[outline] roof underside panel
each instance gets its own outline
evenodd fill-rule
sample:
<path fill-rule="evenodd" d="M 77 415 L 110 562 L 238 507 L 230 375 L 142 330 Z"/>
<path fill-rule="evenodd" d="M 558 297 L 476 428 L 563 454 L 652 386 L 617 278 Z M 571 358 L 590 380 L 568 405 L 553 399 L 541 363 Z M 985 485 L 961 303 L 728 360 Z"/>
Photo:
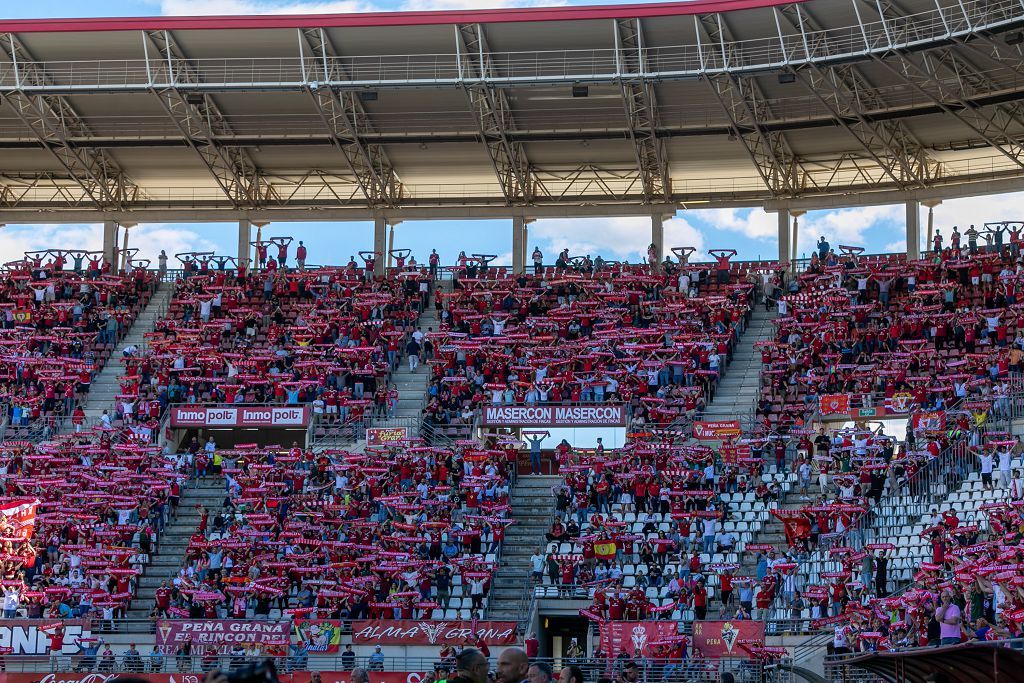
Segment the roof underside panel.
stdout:
<path fill-rule="evenodd" d="M 0 79 L 0 198 L 8 182 L 71 182 L 96 174 L 127 180 L 152 209 L 197 203 L 237 211 L 264 207 L 312 209 L 359 205 L 368 212 L 401 210 L 404 203 L 507 207 L 623 205 L 653 212 L 687 203 L 833 202 L 865 192 L 926 199 L 929 192 L 993 182 L 1024 184 L 1024 58 L 1003 34 L 1024 27 L 1024 6 L 1017 0 L 962 4 L 955 0 L 902 0 L 880 20 L 877 3 L 846 0 L 783 3 L 770 0 L 612 5 L 608 6 L 337 15 L 16 21 L 0 21 Z M 12 43 L 21 46 L 14 61 L 5 54 Z M 38 212 L 49 204 L 12 207 Z"/>

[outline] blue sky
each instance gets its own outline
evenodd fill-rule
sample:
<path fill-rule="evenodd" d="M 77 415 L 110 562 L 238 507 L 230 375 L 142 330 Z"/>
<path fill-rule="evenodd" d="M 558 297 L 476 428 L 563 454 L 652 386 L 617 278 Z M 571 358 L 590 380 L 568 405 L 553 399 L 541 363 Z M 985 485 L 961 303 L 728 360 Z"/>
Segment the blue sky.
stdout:
<path fill-rule="evenodd" d="M 93 0 L 85 3 L 66 0 L 36 0 L 30 3 L 0 2 L 0 18 L 33 18 L 218 14 L 297 13 L 484 8 L 565 4 L 612 4 L 615 0 L 301 0 Z M 774 258 L 777 253 L 777 218 L 758 209 L 681 211 L 665 225 L 666 246 L 696 246 L 700 254 L 711 248 L 736 248 L 743 259 Z M 645 218 L 542 220 L 530 225 L 529 249 L 536 245 L 550 257 L 567 246 L 572 254 L 601 254 L 609 259 L 641 260 L 650 239 L 650 220 Z M 832 243 L 864 246 L 870 254 L 905 249 L 903 205 L 811 212 L 802 217 L 798 253 L 807 254 L 820 234 Z M 395 247 L 412 249 L 419 260 L 424 261 L 431 248 L 437 248 L 445 263 L 453 262 L 459 251 L 498 254 L 498 263 L 511 263 L 511 221 L 435 221 L 403 223 L 396 228 Z M 278 223 L 265 228 L 264 236 L 289 235 L 307 242 L 310 263 L 342 263 L 358 251 L 372 248 L 372 223 Z M 131 230 L 130 245 L 140 247 L 143 256 L 154 257 L 161 247 L 172 253 L 190 250 L 211 250 L 233 255 L 237 239 L 237 224 L 141 225 Z M 0 254 L 5 260 L 22 251 L 71 244 L 98 249 L 102 242 L 100 225 L 44 226 L 8 225 L 0 231 Z M 947 201 L 935 209 L 935 225 L 946 234 L 952 225 L 1024 219 L 1020 194 Z M 922 238 L 927 209 L 922 209 Z"/>

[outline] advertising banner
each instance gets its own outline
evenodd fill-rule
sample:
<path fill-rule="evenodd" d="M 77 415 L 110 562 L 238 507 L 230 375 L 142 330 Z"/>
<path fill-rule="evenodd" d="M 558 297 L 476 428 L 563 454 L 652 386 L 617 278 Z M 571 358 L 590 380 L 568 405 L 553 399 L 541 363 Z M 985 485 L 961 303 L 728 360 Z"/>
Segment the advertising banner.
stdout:
<path fill-rule="evenodd" d="M 470 638 L 473 642 L 481 635 L 488 645 L 513 645 L 516 641 L 516 621 L 424 621 L 402 620 L 363 620 L 352 622 L 352 640 L 353 644 L 372 645 L 432 645 L 445 643 L 463 644 Z"/>
<path fill-rule="evenodd" d="M 369 683 L 421 683 L 425 678 L 427 674 L 416 672 L 367 671 Z M 321 683 L 351 683 L 351 671 L 316 671 L 317 681 Z M 296 672 L 291 674 L 279 675 L 281 683 L 312 683 L 312 672 Z"/>
<path fill-rule="evenodd" d="M 626 415 L 623 405 L 574 405 L 572 406 L 485 406 L 483 410 L 482 424 L 487 426 L 570 427 L 621 427 L 626 425 Z"/>
<path fill-rule="evenodd" d="M 0 673 L 0 683 L 117 683 L 118 680 L 143 681 L 147 683 L 200 683 L 205 678 L 203 673 L 117 673 L 71 672 L 65 673 L 37 672 L 35 673 Z M 421 683 L 425 678 L 425 674 L 417 672 L 395 672 L 367 671 L 369 683 Z M 320 683 L 351 683 L 351 671 L 316 671 L 317 679 Z M 313 672 L 304 671 L 291 673 L 278 672 L 279 683 L 313 683 Z"/>
<path fill-rule="evenodd" d="M 694 436 L 699 440 L 720 440 L 728 438 L 738 437 L 741 433 L 739 420 L 732 421 L 698 421 L 694 422 Z"/>
<path fill-rule="evenodd" d="M 85 672 L 53 673 L 36 672 L 38 673 L 12 673 L 0 674 L 0 680 L 4 683 L 115 683 L 119 678 L 136 682 L 143 681 L 150 683 L 200 683 L 205 675 L 201 673 L 129 673 L 125 672 L 108 674 Z M 286 678 L 281 676 L 282 683 L 287 683 Z M 375 680 L 371 677 L 371 683 Z M 303 683 L 308 683 L 308 679 Z"/>
<path fill-rule="evenodd" d="M 286 646 L 290 643 L 291 621 L 223 620 L 199 620 L 157 620 L 155 644 L 165 653 L 173 653 L 181 642 L 191 641 L 195 645 L 215 646 L 220 653 L 225 653 L 235 644 L 250 644 Z"/>
<path fill-rule="evenodd" d="M 296 619 L 293 624 L 298 641 L 306 645 L 310 654 L 336 654 L 339 650 L 341 635 L 341 622 L 337 620 L 305 619 Z"/>
<path fill-rule="evenodd" d="M 91 622 L 87 619 L 60 620 L 46 619 L 1 619 L 0 624 L 0 647 L 11 648 L 12 655 L 50 655 L 49 636 L 41 627 L 51 627 L 58 622 L 64 626 L 64 642 L 62 653 L 67 654 L 75 653 L 79 651 L 74 643 L 75 639 L 91 637 Z"/>
<path fill-rule="evenodd" d="M 408 439 L 408 427 L 394 427 L 392 428 L 368 428 L 366 432 L 367 446 L 381 446 L 396 443 Z"/>
<path fill-rule="evenodd" d="M 750 653 L 740 645 L 756 640 L 763 646 L 765 633 L 764 622 L 748 620 L 737 621 L 694 621 L 692 629 L 693 647 L 701 652 L 704 658 L 711 659 L 734 657 L 749 658 Z"/>
<path fill-rule="evenodd" d="M 672 621 L 622 622 L 616 621 L 600 624 L 600 647 L 609 659 L 614 660 L 624 651 L 631 658 L 645 657 L 649 655 L 649 645 L 678 634 L 678 624 Z"/>
<path fill-rule="evenodd" d="M 310 417 L 310 406 L 207 406 L 171 406 L 170 424 L 172 428 L 203 427 L 274 427 L 278 428 L 301 427 L 308 425 Z"/>

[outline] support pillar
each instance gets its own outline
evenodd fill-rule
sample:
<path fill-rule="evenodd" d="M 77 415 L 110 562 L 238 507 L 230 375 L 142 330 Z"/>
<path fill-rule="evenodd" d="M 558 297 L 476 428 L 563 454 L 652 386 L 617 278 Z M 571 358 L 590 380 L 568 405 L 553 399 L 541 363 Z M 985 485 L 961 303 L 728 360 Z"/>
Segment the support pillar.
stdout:
<path fill-rule="evenodd" d="M 921 254 L 920 245 L 919 202 L 915 200 L 906 201 L 906 232 L 907 254 L 908 260 L 915 260 L 919 259 Z"/>
<path fill-rule="evenodd" d="M 374 223 L 374 233 L 373 250 L 376 254 L 374 276 L 383 276 L 385 271 L 385 260 L 387 257 L 387 220 L 383 217 L 376 217 Z"/>
<path fill-rule="evenodd" d="M 103 223 L 103 257 L 106 262 L 110 264 L 112 270 L 116 269 L 116 254 L 117 248 L 116 244 L 118 225 L 116 221 L 108 220 Z"/>
<path fill-rule="evenodd" d="M 933 242 L 934 232 L 934 216 L 933 211 L 934 207 L 942 203 L 941 200 L 930 199 L 919 202 L 928 208 L 927 225 L 927 239 L 925 243 L 925 247 L 926 251 L 930 249 Z"/>
<path fill-rule="evenodd" d="M 512 272 L 517 275 L 525 272 L 526 234 L 525 219 L 521 216 L 514 216 L 512 224 Z"/>
<path fill-rule="evenodd" d="M 120 272 L 127 272 L 129 264 L 128 260 L 129 258 L 128 252 L 129 244 L 129 230 L 138 224 L 132 223 L 123 223 L 119 225 L 124 231 L 120 256 Z M 118 271 L 116 267 L 114 271 Z"/>
<path fill-rule="evenodd" d="M 251 223 L 246 219 L 238 221 L 237 261 L 240 268 L 248 265 L 250 259 L 251 237 Z"/>
<path fill-rule="evenodd" d="M 778 260 L 782 263 L 790 261 L 790 238 L 791 232 L 789 211 L 781 208 L 778 212 Z"/>
<path fill-rule="evenodd" d="M 798 220 L 800 216 L 804 215 L 807 211 L 799 210 L 792 210 L 789 214 L 793 217 L 792 232 L 790 240 L 790 255 L 789 260 L 795 269 L 795 267 L 798 250 L 799 225 Z"/>
<path fill-rule="evenodd" d="M 664 258 L 664 216 L 660 214 L 656 214 L 651 216 L 652 238 L 652 242 L 655 247 L 655 254 L 660 265 Z"/>
<path fill-rule="evenodd" d="M 524 265 L 524 270 L 527 266 L 527 264 L 531 263 L 529 246 L 529 224 L 533 222 L 534 219 L 525 219 L 523 224 L 522 235 L 522 258 Z"/>

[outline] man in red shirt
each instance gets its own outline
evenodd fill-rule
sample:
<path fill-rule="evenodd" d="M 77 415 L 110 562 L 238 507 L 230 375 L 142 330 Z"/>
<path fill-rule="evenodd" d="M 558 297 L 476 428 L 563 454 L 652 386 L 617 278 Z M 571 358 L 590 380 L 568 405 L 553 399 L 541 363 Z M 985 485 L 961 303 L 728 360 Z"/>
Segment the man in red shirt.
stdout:
<path fill-rule="evenodd" d="M 155 600 L 158 611 L 161 616 L 168 616 L 167 611 L 170 606 L 171 590 L 168 585 L 167 581 L 164 581 L 155 593 Z"/>
<path fill-rule="evenodd" d="M 707 591 L 704 584 L 704 579 L 700 578 L 697 582 L 692 591 L 691 597 L 693 610 L 694 610 L 695 619 L 700 620 L 705 620 L 707 613 Z"/>

